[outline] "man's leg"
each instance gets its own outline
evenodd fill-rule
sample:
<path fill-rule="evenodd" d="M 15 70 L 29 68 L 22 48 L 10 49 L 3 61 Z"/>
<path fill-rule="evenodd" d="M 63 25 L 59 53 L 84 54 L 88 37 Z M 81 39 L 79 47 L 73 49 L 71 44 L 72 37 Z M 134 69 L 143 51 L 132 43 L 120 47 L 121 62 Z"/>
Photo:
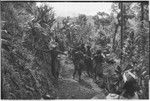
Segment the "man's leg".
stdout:
<path fill-rule="evenodd" d="M 76 66 L 78 66 L 76 62 L 74 61 L 73 60 L 74 66 L 74 68 L 73 79 L 75 79 L 75 77 L 77 70 L 78 67 Z"/>
<path fill-rule="evenodd" d="M 73 75 L 73 79 L 75 79 L 75 75 L 77 71 L 75 67 Z"/>
<path fill-rule="evenodd" d="M 81 77 L 82 71 L 81 69 L 78 69 L 79 81 L 81 81 Z"/>
<path fill-rule="evenodd" d="M 52 59 L 51 68 L 52 68 L 51 71 L 54 77 L 55 77 L 55 63 Z"/>

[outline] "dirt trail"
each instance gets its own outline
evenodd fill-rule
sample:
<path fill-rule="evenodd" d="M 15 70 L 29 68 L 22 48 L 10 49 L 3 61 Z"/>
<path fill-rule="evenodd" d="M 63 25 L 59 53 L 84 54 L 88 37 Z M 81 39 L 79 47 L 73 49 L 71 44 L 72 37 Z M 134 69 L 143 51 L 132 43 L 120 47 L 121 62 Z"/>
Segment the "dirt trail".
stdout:
<path fill-rule="evenodd" d="M 74 80 L 72 76 L 74 69 L 74 67 L 70 60 L 67 57 L 63 56 L 62 57 L 61 61 L 62 67 L 61 78 L 59 79 L 58 86 L 58 99 L 90 99 L 94 96 L 98 94 L 99 95 L 101 96 L 99 98 L 103 99 L 105 96 L 103 92 L 102 93 L 102 89 L 99 88 L 97 84 L 93 82 L 93 79 L 88 77 L 84 72 L 82 75 L 82 79 L 79 83 L 77 79 Z"/>

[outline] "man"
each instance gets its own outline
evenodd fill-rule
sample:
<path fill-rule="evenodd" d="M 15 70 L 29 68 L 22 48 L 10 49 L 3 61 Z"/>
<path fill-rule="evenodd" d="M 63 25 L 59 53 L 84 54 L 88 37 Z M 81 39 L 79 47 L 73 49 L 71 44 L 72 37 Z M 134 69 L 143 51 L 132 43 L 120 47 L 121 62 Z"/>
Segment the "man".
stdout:
<path fill-rule="evenodd" d="M 91 49 L 90 51 L 91 47 L 88 45 L 86 48 L 86 54 L 85 59 L 85 63 L 88 75 L 91 76 L 92 76 L 93 69 L 93 65 L 91 56 L 92 54 L 91 53 Z"/>
<path fill-rule="evenodd" d="M 123 74 L 123 78 L 124 84 L 122 93 L 120 95 L 116 94 L 113 94 L 111 93 L 107 95 L 106 99 L 139 99 L 139 97 L 137 93 L 137 92 L 139 89 L 137 85 L 137 77 L 132 71 L 132 69 L 128 69 L 130 70 L 126 70 Z"/>
<path fill-rule="evenodd" d="M 85 45 L 83 44 L 82 43 L 79 49 L 82 53 L 83 52 L 84 55 L 86 52 Z"/>
<path fill-rule="evenodd" d="M 88 45 L 86 48 L 87 50 L 86 49 L 86 54 L 90 57 L 91 57 L 91 53 L 92 55 L 90 48 L 91 50 L 91 46 Z"/>
<path fill-rule="evenodd" d="M 95 75 L 95 79 L 97 79 L 97 75 L 99 77 L 103 77 L 103 69 L 102 65 L 104 58 L 102 55 L 101 50 L 97 50 L 96 55 L 95 54 L 93 59 L 94 61 L 94 67 Z"/>
<path fill-rule="evenodd" d="M 55 78 L 58 78 L 59 74 L 60 66 L 60 62 L 58 60 L 58 56 L 59 54 L 63 54 L 66 55 L 66 54 L 58 50 L 58 43 L 54 41 L 52 42 L 50 42 L 50 46 L 49 46 L 51 50 L 50 49 L 51 55 L 51 63 L 52 73 Z"/>
<path fill-rule="evenodd" d="M 85 66 L 84 65 L 84 52 L 83 54 L 84 50 L 83 48 L 82 50 L 83 46 L 82 44 L 81 46 L 79 46 L 73 49 L 72 54 L 72 58 L 74 65 L 74 69 L 73 78 L 75 78 L 75 75 L 78 71 L 79 79 L 80 80 L 81 79 L 81 75 L 83 70 Z M 81 49 L 81 47 L 82 47 L 82 48 Z"/>

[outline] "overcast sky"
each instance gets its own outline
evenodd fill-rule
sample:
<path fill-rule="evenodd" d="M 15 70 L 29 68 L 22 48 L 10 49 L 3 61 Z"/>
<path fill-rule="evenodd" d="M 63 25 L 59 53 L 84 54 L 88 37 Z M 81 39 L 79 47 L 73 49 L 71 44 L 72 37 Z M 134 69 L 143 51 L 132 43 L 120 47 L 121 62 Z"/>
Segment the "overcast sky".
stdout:
<path fill-rule="evenodd" d="M 56 2 L 54 3 L 46 3 L 50 6 L 53 7 L 56 14 L 56 16 L 61 16 L 65 17 L 68 16 L 73 17 L 78 16 L 78 14 L 94 15 L 98 12 L 101 11 L 101 12 L 105 12 L 110 14 L 111 10 L 111 4 L 113 3 L 104 2 L 106 3 L 102 2 L 96 3 L 98 2 L 92 3 L 88 2 L 86 3 L 80 2 L 82 3 L 71 3 L 73 2 L 63 3 L 64 2 L 60 3 Z M 36 3 L 39 5 L 42 3 Z"/>

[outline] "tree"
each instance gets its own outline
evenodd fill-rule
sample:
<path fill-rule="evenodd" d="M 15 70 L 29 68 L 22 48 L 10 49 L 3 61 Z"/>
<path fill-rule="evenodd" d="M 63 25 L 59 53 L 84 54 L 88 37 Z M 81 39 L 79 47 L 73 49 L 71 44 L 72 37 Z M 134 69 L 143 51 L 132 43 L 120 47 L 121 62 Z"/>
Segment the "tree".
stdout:
<path fill-rule="evenodd" d="M 51 67 L 42 61 L 47 61 L 47 57 L 46 53 L 42 52 L 45 50 L 48 50 L 48 43 L 49 39 L 47 29 L 48 27 L 43 26 L 43 22 L 44 24 L 46 23 L 51 26 L 54 19 L 46 21 L 41 19 L 36 20 L 36 15 L 34 15 L 37 8 L 35 3 L 27 2 L 2 2 L 1 4 L 2 20 L 3 24 L 2 29 L 2 39 L 3 37 L 2 44 L 2 89 L 3 87 L 2 98 L 5 99 L 11 98 L 20 99 L 40 99 L 44 93 L 47 93 L 50 89 L 54 91 L 57 90 L 53 88 L 52 80 L 47 78 L 48 73 L 46 72 L 39 71 L 39 69 L 45 70 L 50 72 L 50 68 L 45 68 L 47 67 Z M 43 14 L 44 10 L 43 10 L 41 14 Z M 37 78 L 38 75 L 41 78 Z M 43 82 L 48 82 L 46 83 L 41 83 Z M 42 18 L 45 18 L 44 15 Z M 42 87 L 46 87 L 46 89 L 44 88 Z M 42 15 L 37 15 L 40 16 Z M 41 49 L 38 48 L 40 47 Z"/>
<path fill-rule="evenodd" d="M 83 27 L 87 24 L 87 20 L 86 15 L 82 14 L 80 14 L 76 20 L 76 24 L 82 26 Z"/>

